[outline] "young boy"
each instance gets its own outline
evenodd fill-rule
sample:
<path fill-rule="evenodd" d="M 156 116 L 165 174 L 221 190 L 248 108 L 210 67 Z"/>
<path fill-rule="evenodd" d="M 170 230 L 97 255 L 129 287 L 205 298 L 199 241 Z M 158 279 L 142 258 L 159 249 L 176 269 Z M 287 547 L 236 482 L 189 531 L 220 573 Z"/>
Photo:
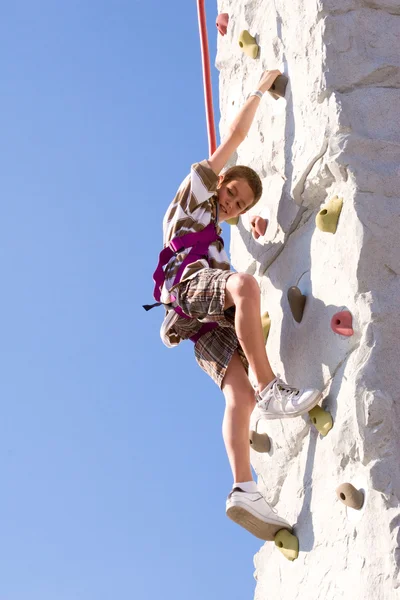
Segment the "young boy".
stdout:
<path fill-rule="evenodd" d="M 272 540 L 279 528 L 291 529 L 291 525 L 274 511 L 259 492 L 251 471 L 249 436 L 250 416 L 256 404 L 266 419 L 294 417 L 310 411 L 319 401 L 322 395 L 316 390 L 300 390 L 277 379 L 267 358 L 260 316 L 260 291 L 257 281 L 250 275 L 232 272 L 220 237 L 209 243 L 208 251 L 185 266 L 176 283 L 177 272 L 191 249 L 177 249 L 165 268 L 165 282 L 160 286 L 161 300 L 168 308 L 161 331 L 161 337 L 169 348 L 188 338 L 193 338 L 196 360 L 202 369 L 212 377 L 225 396 L 226 406 L 223 423 L 223 437 L 233 476 L 233 486 L 226 503 L 226 512 L 230 518 L 261 539 Z M 221 233 L 217 223 L 242 215 L 257 203 L 262 193 L 262 184 L 257 174 L 248 167 L 236 166 L 219 175 L 231 155 L 246 137 L 263 94 L 269 89 L 280 72 L 275 70 L 264 72 L 257 89 L 251 93 L 230 128 L 227 137 L 209 159 L 193 165 L 190 174 L 182 183 L 164 218 L 163 227 L 165 248 L 175 238 L 191 232 L 200 232 L 214 222 L 217 233 Z M 257 391 L 253 389 L 247 374 L 249 365 L 257 383 Z M 206 323 L 214 323 L 213 329 L 203 330 Z"/>

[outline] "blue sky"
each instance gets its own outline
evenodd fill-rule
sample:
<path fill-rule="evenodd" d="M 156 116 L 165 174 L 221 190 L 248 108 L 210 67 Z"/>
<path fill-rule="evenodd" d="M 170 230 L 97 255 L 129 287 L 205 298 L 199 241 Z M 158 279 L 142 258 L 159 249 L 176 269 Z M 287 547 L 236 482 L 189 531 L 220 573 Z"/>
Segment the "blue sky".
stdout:
<path fill-rule="evenodd" d="M 191 342 L 169 350 L 160 341 L 161 308 L 146 314 L 140 305 L 152 301 L 152 274 L 162 242 L 161 223 L 163 214 L 191 163 L 208 157 L 196 1 L 161 2 L 72 0 L 66 2 L 17 0 L 3 6 L 1 28 L 2 83 L 1 106 L 1 265 L 2 283 L 0 464 L 1 474 L 0 600 L 102 600 L 128 598 L 188 600 L 254 597 L 253 556 L 262 544 L 225 518 L 224 503 L 232 482 L 220 432 L 224 406 L 222 393 L 195 363 Z M 217 3 L 208 2 L 207 7 L 211 61 L 215 61 Z M 215 113 L 218 122 L 218 73 L 213 71 Z"/>

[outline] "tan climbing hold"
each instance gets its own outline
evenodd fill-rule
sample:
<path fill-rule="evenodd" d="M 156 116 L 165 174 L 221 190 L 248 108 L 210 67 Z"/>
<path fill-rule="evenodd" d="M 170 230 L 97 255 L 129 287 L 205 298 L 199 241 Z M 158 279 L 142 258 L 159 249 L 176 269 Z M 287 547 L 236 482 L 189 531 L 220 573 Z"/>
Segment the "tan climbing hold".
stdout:
<path fill-rule="evenodd" d="M 342 209 L 343 201 L 340 197 L 334 196 L 327 204 L 323 206 L 319 212 L 316 217 L 316 225 L 320 230 L 324 232 L 328 232 L 334 234 L 336 231 L 339 217 Z"/>
<path fill-rule="evenodd" d="M 280 74 L 276 79 L 268 91 L 271 96 L 276 100 L 280 98 L 284 98 L 285 96 L 288 79 L 284 74 Z"/>
<path fill-rule="evenodd" d="M 288 560 L 293 561 L 298 558 L 299 550 L 299 541 L 297 537 L 285 529 L 281 529 L 276 533 L 274 540 L 275 544 L 280 551 Z"/>
<path fill-rule="evenodd" d="M 239 221 L 239 217 L 234 217 L 225 221 L 226 223 L 232 226 L 237 225 Z"/>
<path fill-rule="evenodd" d="M 264 340 L 266 341 L 268 337 L 270 330 L 271 324 L 271 320 L 268 312 L 266 312 L 261 315 L 261 319 L 264 336 Z"/>
<path fill-rule="evenodd" d="M 356 489 L 352 484 L 348 483 L 344 483 L 339 486 L 336 490 L 337 496 L 340 501 L 347 506 L 356 510 L 360 510 L 364 503 L 364 496 L 363 492 Z"/>
<path fill-rule="evenodd" d="M 306 296 L 302 294 L 299 288 L 295 286 L 293 286 L 288 289 L 287 295 L 290 308 L 294 319 L 299 323 L 301 322 L 303 315 L 305 305 L 306 301 Z"/>
<path fill-rule="evenodd" d="M 309 413 L 310 419 L 315 427 L 322 436 L 326 436 L 333 426 L 333 420 L 331 414 L 327 411 L 323 410 L 320 406 L 316 405 Z"/>
<path fill-rule="evenodd" d="M 259 47 L 254 37 L 253 38 L 247 30 L 243 30 L 240 34 L 238 42 L 240 47 L 245 54 L 253 59 L 257 58 L 258 53 L 259 51 Z"/>
<path fill-rule="evenodd" d="M 261 453 L 268 453 L 271 447 L 271 443 L 268 434 L 264 433 L 258 433 L 257 431 L 251 430 L 250 433 L 250 437 L 249 441 L 251 446 L 254 451 Z"/>

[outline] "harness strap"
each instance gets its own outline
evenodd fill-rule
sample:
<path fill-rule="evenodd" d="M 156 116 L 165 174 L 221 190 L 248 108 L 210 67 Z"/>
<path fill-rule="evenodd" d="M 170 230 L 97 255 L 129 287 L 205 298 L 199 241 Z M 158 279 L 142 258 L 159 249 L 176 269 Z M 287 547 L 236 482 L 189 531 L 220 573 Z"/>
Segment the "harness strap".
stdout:
<path fill-rule="evenodd" d="M 218 324 L 214 322 L 210 322 L 212 323 L 204 323 L 198 332 L 193 336 L 189 338 L 192 342 L 196 343 L 200 337 L 209 331 L 218 327 Z"/>
<path fill-rule="evenodd" d="M 217 233 L 214 222 L 210 222 L 204 229 L 199 232 L 190 232 L 184 235 L 173 238 L 167 247 L 162 250 L 159 255 L 159 259 L 157 267 L 153 275 L 153 279 L 155 283 L 154 292 L 154 297 L 156 301 L 160 301 L 161 295 L 161 289 L 165 280 L 164 268 L 175 254 L 184 249 L 188 248 L 192 248 L 188 255 L 181 264 L 174 281 L 174 286 L 178 283 L 186 266 L 192 262 L 195 262 L 195 257 L 202 257 L 208 255 L 208 248 L 210 244 L 218 239 L 223 243 L 222 239 Z"/>
<path fill-rule="evenodd" d="M 190 232 L 182 236 L 175 237 L 170 241 L 169 245 L 162 250 L 159 255 L 159 261 L 153 275 L 153 279 L 155 283 L 154 292 L 154 297 L 157 302 L 152 305 L 144 305 L 145 310 L 149 310 L 155 306 L 160 306 L 161 290 L 165 280 L 164 268 L 173 256 L 182 250 L 189 248 L 191 249 L 187 256 L 182 262 L 178 270 L 174 280 L 173 285 L 178 284 L 187 265 L 193 263 L 196 259 L 205 257 L 208 258 L 208 250 L 211 243 L 219 239 L 223 245 L 223 239 L 218 235 L 214 222 L 210 222 L 204 229 L 199 232 Z M 188 339 L 196 343 L 201 336 L 219 326 L 216 322 L 211 323 L 204 323 L 197 333 Z M 180 317 L 190 319 L 178 305 L 172 308 Z M 175 297 L 171 294 L 172 301 L 175 302 Z"/>

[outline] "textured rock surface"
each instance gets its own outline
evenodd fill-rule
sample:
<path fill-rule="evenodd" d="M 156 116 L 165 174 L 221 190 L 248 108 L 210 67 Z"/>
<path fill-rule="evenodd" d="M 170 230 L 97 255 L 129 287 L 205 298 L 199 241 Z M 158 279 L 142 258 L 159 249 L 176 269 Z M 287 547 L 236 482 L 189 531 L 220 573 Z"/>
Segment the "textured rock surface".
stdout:
<path fill-rule="evenodd" d="M 217 66 L 220 71 L 221 136 L 265 68 L 279 68 L 290 78 L 285 101 L 264 97 L 251 132 L 239 150 L 234 162 L 252 166 L 263 178 L 264 192 L 260 203 L 232 229 L 231 252 L 235 269 L 256 275 L 262 290 L 262 311 L 268 311 L 272 322 L 267 348 L 273 367 L 291 383 L 319 387 L 325 391 L 322 405 L 332 412 L 335 428 L 323 439 L 305 418 L 265 423 L 257 428 L 268 432 L 273 444 L 269 454 L 251 453 L 261 488 L 282 516 L 294 522 L 300 542 L 300 558 L 292 563 L 285 560 L 270 542 L 263 545 L 255 558 L 256 599 L 307 600 L 367 599 L 386 600 L 400 598 L 400 394 L 399 373 L 400 351 L 400 91 L 400 0 L 248 0 L 220 0 L 218 10 L 230 15 L 228 34 L 219 40 Z M 344 200 L 336 234 L 323 233 L 315 227 L 315 217 L 321 205 L 336 195 Z M 366 504 L 354 517 L 336 498 L 335 489 L 346 481 L 366 489 Z M 294 322 L 287 302 L 287 289 L 295 285 L 308 296 L 301 324 Z M 341 337 L 330 330 L 331 317 L 342 309 L 353 314 L 354 336 Z M 241 30 L 248 29 L 261 48 L 255 61 L 242 53 L 237 42 Z M 267 209 L 270 223 L 262 244 L 250 235 L 250 215 L 263 215 Z"/>

